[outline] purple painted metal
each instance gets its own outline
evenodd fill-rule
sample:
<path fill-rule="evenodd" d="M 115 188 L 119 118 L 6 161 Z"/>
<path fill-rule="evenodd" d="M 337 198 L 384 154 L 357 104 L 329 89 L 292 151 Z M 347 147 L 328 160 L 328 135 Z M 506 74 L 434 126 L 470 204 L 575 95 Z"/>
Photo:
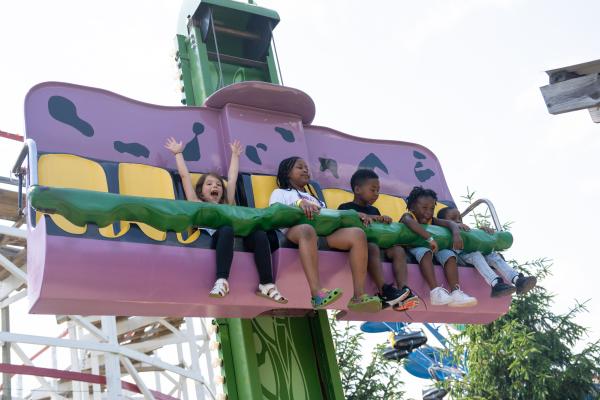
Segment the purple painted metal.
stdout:
<path fill-rule="evenodd" d="M 69 84 L 49 82 L 33 87 L 25 100 L 26 136 L 35 140 L 39 151 L 75 154 L 93 159 L 147 164 L 175 170 L 174 158 L 163 146 L 166 137 L 173 136 L 186 142 L 198 139 L 199 160 L 187 160 L 190 170 L 196 172 L 218 171 L 225 173 L 229 160 L 228 142 L 239 139 L 247 148 L 240 161 L 240 170 L 249 173 L 275 174 L 279 161 L 292 155 L 299 155 L 309 162 L 314 177 L 325 188 L 348 188 L 350 176 L 362 161 L 376 167 L 385 193 L 406 196 L 413 185 L 422 184 L 435 190 L 441 200 L 452 200 L 439 163 L 434 154 L 424 147 L 409 143 L 362 139 L 326 128 L 302 124 L 311 119 L 310 106 L 313 102 L 303 92 L 279 86 L 244 83 L 229 86 L 207 100 L 208 107 L 162 107 L 139 102 L 102 90 Z M 311 309 L 309 291 L 296 249 L 280 249 L 274 253 L 274 270 L 278 287 L 290 301 L 283 305 L 255 296 L 258 278 L 251 253 L 235 253 L 230 280 L 232 294 L 222 299 L 209 298 L 208 293 L 214 281 L 214 251 L 205 249 L 128 242 L 123 239 L 99 240 L 47 235 L 44 217 L 35 229 L 30 226 L 28 241 L 29 295 L 32 313 L 99 315 L 148 315 L 234 317 L 250 318 L 262 314 Z M 511 298 L 493 299 L 489 297 L 490 288 L 473 268 L 459 268 L 462 289 L 479 299 L 479 306 L 469 309 L 451 309 L 429 305 L 427 288 L 416 265 L 409 265 L 409 285 L 424 298 L 424 304 L 408 313 L 385 311 L 375 314 L 346 313 L 345 319 L 384 321 L 435 321 L 465 323 L 489 322 L 506 312 Z M 323 251 L 319 254 L 321 280 L 324 287 L 342 287 L 345 296 L 331 307 L 343 311 L 352 294 L 352 281 L 346 253 Z M 68 108 L 49 114 L 49 99 L 60 96 L 76 106 L 77 118 L 68 120 Z M 114 145 L 116 141 L 141 144 L 148 152 L 148 156 L 119 152 Z M 81 134 L 82 119 L 93 127 L 93 136 Z M 386 281 L 393 281 L 390 264 L 383 264 Z M 439 282 L 446 282 L 439 266 L 436 272 Z M 368 293 L 376 292 L 373 284 L 369 283 Z"/>
<path fill-rule="evenodd" d="M 248 173 L 272 175 L 276 173 L 279 163 L 282 159 L 292 156 L 297 156 L 308 158 L 307 148 L 305 142 L 303 126 L 299 117 L 293 115 L 270 112 L 258 109 L 228 104 L 222 109 L 221 122 L 223 140 L 227 143 L 238 140 L 246 146 L 249 145 L 254 147 L 260 160 L 260 164 L 253 161 L 246 154 L 240 158 L 240 170 Z M 284 128 L 293 134 L 294 142 L 283 141 L 276 132 L 275 128 Z M 260 143 L 267 145 L 266 151 L 256 146 Z M 227 154 L 227 164 L 231 155 Z"/>
<path fill-rule="evenodd" d="M 350 190 L 349 184 L 351 175 L 356 171 L 360 161 L 364 159 L 371 153 L 376 155 L 386 167 L 387 171 L 378 168 L 374 169 L 379 176 L 382 193 L 406 197 L 414 186 L 421 185 L 435 190 L 440 200 L 453 200 L 448 188 L 438 159 L 430 150 L 423 146 L 411 143 L 387 140 L 380 140 L 355 137 L 326 127 L 314 126 L 304 126 L 304 133 L 309 154 L 308 159 L 313 178 L 325 188 L 336 188 Z M 339 178 L 335 177 L 330 170 L 321 171 L 319 159 L 336 158 Z M 416 171 L 420 171 L 430 177 L 425 181 L 419 181 Z M 426 170 L 431 170 L 427 175 Z M 416 152 L 419 158 L 415 156 Z"/>
<path fill-rule="evenodd" d="M 199 122 L 204 126 L 204 132 L 198 136 L 200 143 L 201 158 L 197 161 L 187 161 L 191 171 L 216 171 L 226 175 L 223 144 L 220 138 L 219 112 L 205 108 L 177 107 L 168 107 L 153 105 L 136 101 L 105 90 L 64 83 L 46 82 L 34 86 L 25 97 L 25 109 L 26 137 L 34 139 L 39 152 L 62 153 L 73 154 L 94 159 L 145 164 L 165 168 L 176 169 L 173 155 L 163 147 L 167 137 L 173 136 L 186 143 L 194 139 L 193 124 Z M 92 125 L 94 132 L 92 137 L 83 136 L 75 127 L 57 120 L 50 115 L 48 103 L 51 96 L 61 96 L 71 101 L 76 107 L 78 117 Z M 140 143 L 150 151 L 149 158 L 116 151 L 113 143 L 117 141 L 128 143 Z"/>
<path fill-rule="evenodd" d="M 310 124 L 313 120 L 316 112 L 313 100 L 304 92 L 300 90 L 275 84 L 257 81 L 246 81 L 227 86 L 214 93 L 205 100 L 204 106 L 208 107 L 221 109 L 228 104 L 235 104 L 260 109 L 267 110 L 271 112 L 278 112 L 300 116 L 303 124 Z"/>
<path fill-rule="evenodd" d="M 67 153 L 100 160 L 140 163 L 170 169 L 176 169 L 173 157 L 163 146 L 166 138 L 172 135 L 186 143 L 194 139 L 193 124 L 199 121 L 205 130 L 197 136 L 201 156 L 199 160 L 187 160 L 188 166 L 194 172 L 216 171 L 225 174 L 229 160 L 228 142 L 239 138 L 245 146 L 254 147 L 261 163 L 250 160 L 246 152 L 240 159 L 240 171 L 252 173 L 275 174 L 278 162 L 294 154 L 306 158 L 312 170 L 312 175 L 325 188 L 331 187 L 348 189 L 350 176 L 369 153 L 376 154 L 387 170 L 375 169 L 381 178 L 383 193 L 405 197 L 415 184 L 421 184 L 436 191 L 441 200 L 453 200 L 445 181 L 440 163 L 432 152 L 420 145 L 409 143 L 359 138 L 327 128 L 304 125 L 300 116 L 230 104 L 220 110 L 203 107 L 166 107 L 142 103 L 104 90 L 64 83 L 48 82 L 34 86 L 27 95 L 25 102 L 26 137 L 34 139 L 40 152 Z M 48 101 L 53 95 L 69 99 L 76 107 L 78 117 L 88 122 L 94 128 L 94 136 L 87 137 L 78 132 L 76 128 L 52 118 L 48 111 Z M 113 147 L 116 141 L 141 144 L 149 150 L 148 158 L 119 152 Z M 333 160 L 337 163 L 339 178 L 335 178 L 330 170 L 321 171 L 320 158 Z M 301 92 L 293 89 L 263 83 L 259 88 L 266 87 L 268 98 L 273 86 L 282 92 L 276 92 L 282 102 L 285 94 Z M 233 97 L 237 89 L 242 93 L 247 93 L 246 81 L 223 88 Z M 274 128 L 282 128 L 293 133 L 293 142 L 286 141 Z M 420 182 L 415 171 L 426 172 L 421 178 L 430 176 L 427 180 Z M 253 98 L 260 97 L 258 86 L 251 91 Z M 267 150 L 257 146 L 261 142 Z"/>
<path fill-rule="evenodd" d="M 289 300 L 288 304 L 282 305 L 254 295 L 259 281 L 251 253 L 235 253 L 230 279 L 231 294 L 219 300 L 208 296 L 215 278 L 215 255 L 213 250 L 125 242 L 118 240 L 95 240 L 46 235 L 45 217 L 29 234 L 28 263 L 30 312 L 37 314 L 122 315 L 159 316 L 241 317 L 250 318 L 279 309 L 311 309 L 309 291 L 296 249 L 279 249 L 273 259 L 276 282 L 280 290 Z M 376 314 L 348 313 L 345 319 L 385 321 L 438 321 L 443 318 L 447 322 L 482 322 L 479 318 L 485 317 L 485 323 L 494 320 L 505 312 L 510 302 L 509 298 L 493 299 L 489 297 L 489 287 L 474 269 L 460 268 L 462 286 L 465 291 L 478 297 L 480 303 L 476 310 L 477 318 L 472 315 L 473 309 L 452 309 L 430 306 L 426 297 L 427 309 L 422 305 L 407 314 L 387 310 Z M 347 311 L 345 306 L 352 295 L 352 281 L 346 252 L 323 251 L 319 256 L 321 281 L 325 287 L 341 287 L 344 291 L 343 298 L 329 308 Z M 409 265 L 409 284 L 419 293 L 428 294 L 416 265 Z M 384 269 L 386 280 L 392 281 L 390 264 L 386 263 Z M 436 273 L 440 282 L 444 282 L 441 268 L 437 268 Z M 374 293 L 375 287 L 369 280 L 368 291 Z"/>

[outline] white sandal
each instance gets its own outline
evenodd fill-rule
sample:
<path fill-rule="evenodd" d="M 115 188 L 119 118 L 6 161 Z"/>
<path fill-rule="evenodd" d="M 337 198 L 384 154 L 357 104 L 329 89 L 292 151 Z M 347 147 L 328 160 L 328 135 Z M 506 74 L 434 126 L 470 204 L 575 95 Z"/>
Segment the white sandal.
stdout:
<path fill-rule="evenodd" d="M 255 295 L 269 299 L 281 304 L 285 304 L 289 301 L 284 297 L 281 294 L 278 290 L 275 284 L 271 283 L 267 284 L 259 284 L 258 290 Z"/>
<path fill-rule="evenodd" d="M 210 297 L 218 298 L 225 297 L 229 292 L 229 285 L 227 280 L 223 278 L 218 278 L 220 279 L 217 279 L 212 289 L 209 294 Z"/>

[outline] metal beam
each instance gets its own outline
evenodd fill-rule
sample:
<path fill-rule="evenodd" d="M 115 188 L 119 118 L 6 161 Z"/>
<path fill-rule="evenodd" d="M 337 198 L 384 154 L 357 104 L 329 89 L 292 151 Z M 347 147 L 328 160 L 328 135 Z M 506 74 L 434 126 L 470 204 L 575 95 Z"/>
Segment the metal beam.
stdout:
<path fill-rule="evenodd" d="M 3 390 L 2 395 L 2 400 L 11 400 L 12 396 L 11 381 L 11 375 L 3 372 L 2 377 Z M 1 315 L 2 331 L 10 332 L 10 312 L 9 307 L 3 307 L 1 311 Z M 2 343 L 2 363 L 7 364 L 11 363 L 10 351 L 11 353 L 11 343 Z"/>
<path fill-rule="evenodd" d="M 120 357 L 120 361 L 133 379 L 144 396 L 146 400 L 155 400 L 155 398 L 139 375 L 137 371 L 129 359 L 124 357 Z"/>
<path fill-rule="evenodd" d="M 33 335 L 19 334 L 7 332 L 0 332 L 0 342 L 23 343 L 54 346 L 68 348 L 75 348 L 108 353 L 119 354 L 144 363 L 149 364 L 199 382 L 204 386 L 206 391 L 210 394 L 212 399 L 215 399 L 214 395 L 203 379 L 201 375 L 167 363 L 161 360 L 136 351 L 112 344 L 78 340 L 60 339 Z"/>
<path fill-rule="evenodd" d="M 118 399 L 121 395 L 121 385 L 120 374 L 119 357 L 113 352 L 107 352 L 104 356 L 107 393 L 109 399 Z M 102 330 L 104 334 L 108 338 L 108 342 L 113 348 L 118 346 L 116 331 L 116 321 L 114 316 L 101 316 L 102 326 Z"/>
<path fill-rule="evenodd" d="M 600 81 L 599 74 L 598 73 L 587 75 L 570 79 L 544 86 L 540 88 L 542 94 L 548 110 L 552 114 L 558 114 L 596 107 L 600 105 Z"/>
<path fill-rule="evenodd" d="M 27 281 L 27 276 L 25 272 L 24 272 L 17 266 L 4 256 L 0 253 L 0 265 L 1 265 L 12 274 L 22 281 L 26 283 Z"/>
<path fill-rule="evenodd" d="M 61 396 L 53 391 L 52 387 L 47 380 L 39 376 L 35 376 L 36 380 L 42 385 L 42 387 L 50 393 L 52 399 L 66 400 L 65 397 Z M 18 344 L 12 342 L 12 349 L 17 355 L 25 365 L 33 366 L 33 363 L 29 357 L 23 351 Z"/>

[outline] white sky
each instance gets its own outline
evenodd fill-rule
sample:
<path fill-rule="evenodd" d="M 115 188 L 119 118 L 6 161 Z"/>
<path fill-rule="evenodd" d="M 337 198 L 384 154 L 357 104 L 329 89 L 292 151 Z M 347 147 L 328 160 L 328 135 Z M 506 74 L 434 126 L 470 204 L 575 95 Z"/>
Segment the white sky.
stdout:
<path fill-rule="evenodd" d="M 591 340 L 600 337 L 600 319 L 592 317 L 600 310 L 600 298 L 596 291 L 600 276 L 595 248 L 598 211 L 593 207 L 600 203 L 600 126 L 593 124 L 586 110 L 552 117 L 547 111 L 538 87 L 549 83 L 544 70 L 600 59 L 599 1 L 497 0 L 484 1 L 468 0 L 417 2 L 385 1 L 262 1 L 258 4 L 277 10 L 282 18 L 275 32 L 285 85 L 304 89 L 318 105 L 315 124 L 328 126 L 358 136 L 416 142 L 429 147 L 440 159 L 447 180 L 456 200 L 466 192 L 467 186 L 494 202 L 502 221 L 512 220 L 515 243 L 508 255 L 523 261 L 545 256 L 555 260 L 554 275 L 543 284 L 557 295 L 556 311 L 564 311 L 577 300 L 590 300 L 589 313 L 578 320 L 593 329 Z M 30 1 L 0 2 L 0 130 L 23 134 L 23 104 L 25 93 L 36 83 L 51 80 L 101 87 L 144 102 L 178 106 L 176 71 L 172 57 L 180 1 Z M 19 146 L 0 139 L 0 175 L 6 176 Z"/>

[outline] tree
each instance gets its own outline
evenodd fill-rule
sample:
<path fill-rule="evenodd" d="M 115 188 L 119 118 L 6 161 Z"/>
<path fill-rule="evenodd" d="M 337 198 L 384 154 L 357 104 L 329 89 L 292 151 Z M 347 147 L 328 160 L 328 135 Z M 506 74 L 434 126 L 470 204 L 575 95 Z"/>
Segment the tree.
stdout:
<path fill-rule="evenodd" d="M 370 400 L 375 399 L 398 400 L 403 398 L 403 382 L 399 380 L 400 368 L 400 363 L 385 360 L 382 355 L 383 344 L 378 346 L 372 352 L 370 362 L 365 366 L 363 362 L 363 333 L 357 330 L 356 326 L 348 322 L 338 322 L 330 318 L 332 334 L 346 400 Z"/>
<path fill-rule="evenodd" d="M 574 321 L 575 317 L 586 310 L 585 303 L 576 303 L 566 314 L 556 314 L 551 309 L 554 296 L 539 284 L 550 274 L 551 262 L 543 258 L 520 265 L 512 260 L 516 268 L 528 274 L 537 275 L 539 285 L 526 295 L 514 298 L 509 312 L 491 324 L 467 326 L 462 333 L 452 338 L 455 345 L 454 354 L 468 353 L 467 360 L 468 374 L 463 380 L 444 383 L 455 399 L 515 399 L 538 400 L 599 398 L 600 393 L 594 389 L 593 381 L 600 376 L 600 341 L 592 342 L 579 351 L 574 350 L 575 345 L 580 345 L 588 330 Z M 477 223 L 485 223 L 487 217 L 480 215 L 476 217 Z M 469 194 L 467 200 L 474 198 Z"/>

